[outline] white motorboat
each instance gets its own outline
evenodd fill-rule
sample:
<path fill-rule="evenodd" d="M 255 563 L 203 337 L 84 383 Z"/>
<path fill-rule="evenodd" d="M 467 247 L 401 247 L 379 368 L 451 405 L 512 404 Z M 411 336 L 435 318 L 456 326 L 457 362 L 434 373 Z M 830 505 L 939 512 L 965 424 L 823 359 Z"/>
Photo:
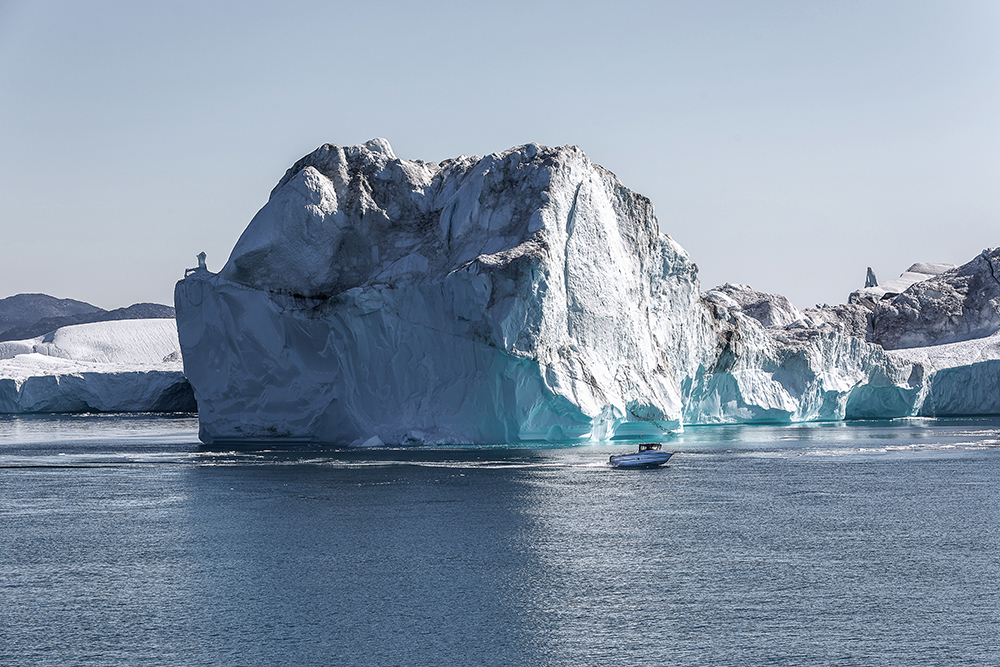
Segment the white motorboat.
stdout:
<path fill-rule="evenodd" d="M 673 453 L 662 451 L 660 443 L 640 443 L 638 452 L 625 454 L 613 455 L 610 458 L 610 466 L 618 468 L 646 468 L 657 467 L 664 464 L 669 460 Z"/>

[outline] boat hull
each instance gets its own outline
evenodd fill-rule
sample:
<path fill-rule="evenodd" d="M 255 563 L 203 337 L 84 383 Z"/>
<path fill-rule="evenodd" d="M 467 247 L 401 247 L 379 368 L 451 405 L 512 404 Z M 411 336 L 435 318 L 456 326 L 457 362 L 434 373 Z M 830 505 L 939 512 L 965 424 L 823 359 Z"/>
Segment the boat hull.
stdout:
<path fill-rule="evenodd" d="M 651 468 L 660 466 L 666 463 L 672 455 L 672 452 L 654 451 L 644 451 L 642 452 L 617 455 L 610 457 L 610 466 L 618 468 Z"/>

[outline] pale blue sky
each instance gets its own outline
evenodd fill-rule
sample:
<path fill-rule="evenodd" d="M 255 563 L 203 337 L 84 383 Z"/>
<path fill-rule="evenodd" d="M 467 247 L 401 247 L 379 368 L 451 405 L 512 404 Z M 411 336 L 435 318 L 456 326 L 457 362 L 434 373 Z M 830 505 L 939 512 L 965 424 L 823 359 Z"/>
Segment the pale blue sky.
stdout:
<path fill-rule="evenodd" d="M 787 295 L 800 307 L 841 302 L 863 282 L 868 265 L 885 281 L 917 261 L 963 263 L 988 246 L 1000 245 L 1000 3 L 992 1 L 776 2 L 510 2 L 493 6 L 462 2 L 0 2 L 0 296 L 39 291 L 113 308 L 139 301 L 172 302 L 173 285 L 204 249 L 211 269 L 220 269 L 237 238 L 289 165 L 322 143 L 356 144 L 379 135 L 389 140 L 398 156 L 436 161 L 461 154 L 486 154 L 531 141 L 552 145 L 575 144 L 653 202 L 662 228 L 686 248 L 701 268 L 703 289 L 729 281 Z"/>

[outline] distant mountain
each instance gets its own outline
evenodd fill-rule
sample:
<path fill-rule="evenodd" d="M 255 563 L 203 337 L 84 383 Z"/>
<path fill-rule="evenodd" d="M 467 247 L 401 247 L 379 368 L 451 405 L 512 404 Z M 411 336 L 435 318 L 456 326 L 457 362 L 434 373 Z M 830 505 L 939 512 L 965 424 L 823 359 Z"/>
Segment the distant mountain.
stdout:
<path fill-rule="evenodd" d="M 60 299 L 42 294 L 22 294 L 0 300 L 0 341 L 23 340 L 46 334 L 65 326 L 95 322 L 132 319 L 174 318 L 174 308 L 158 304 L 141 303 L 109 311 L 86 303 L 69 299 Z"/>
<path fill-rule="evenodd" d="M 62 299 L 43 294 L 20 294 L 0 300 L 0 335 L 13 327 L 18 327 L 32 324 L 44 319 L 105 312 L 100 308 L 91 304 L 71 299 Z"/>

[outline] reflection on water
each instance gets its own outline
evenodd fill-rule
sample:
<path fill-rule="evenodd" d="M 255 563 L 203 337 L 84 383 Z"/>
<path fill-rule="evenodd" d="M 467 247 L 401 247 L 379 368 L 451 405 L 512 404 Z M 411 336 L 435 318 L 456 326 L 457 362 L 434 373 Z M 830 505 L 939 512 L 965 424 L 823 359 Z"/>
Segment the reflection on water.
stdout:
<path fill-rule="evenodd" d="M 209 664 L 273 665 L 608 664 L 682 664 L 895 665 L 1000 664 L 994 639 L 1000 595 L 991 584 L 1000 574 L 1000 513 L 995 500 L 1000 470 L 1000 419 L 978 419 L 688 428 L 670 447 L 679 453 L 662 470 L 624 471 L 607 468 L 607 457 L 633 445 L 608 443 L 561 447 L 334 450 L 304 447 L 217 451 L 197 444 L 197 421 L 189 416 L 0 417 L 0 590 L 0 665 Z"/>

